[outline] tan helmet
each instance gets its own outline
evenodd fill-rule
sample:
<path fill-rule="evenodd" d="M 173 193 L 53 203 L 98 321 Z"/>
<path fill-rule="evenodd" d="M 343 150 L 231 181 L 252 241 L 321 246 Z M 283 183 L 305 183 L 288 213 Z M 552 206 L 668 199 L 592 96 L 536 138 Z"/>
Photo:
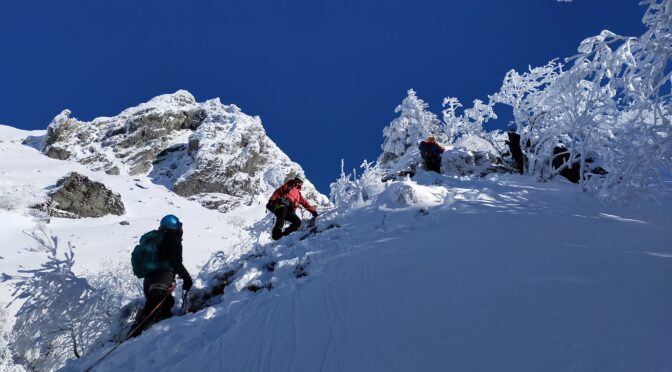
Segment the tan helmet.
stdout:
<path fill-rule="evenodd" d="M 435 143 L 436 141 L 436 140 L 435 136 L 432 135 L 428 136 L 427 141 L 427 142 L 431 143 Z"/>

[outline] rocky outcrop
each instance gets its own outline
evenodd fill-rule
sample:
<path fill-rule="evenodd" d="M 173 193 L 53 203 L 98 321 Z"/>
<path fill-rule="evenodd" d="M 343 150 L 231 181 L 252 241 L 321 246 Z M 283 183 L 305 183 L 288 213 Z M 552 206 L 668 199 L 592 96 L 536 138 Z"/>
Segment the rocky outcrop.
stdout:
<path fill-rule="evenodd" d="M 260 203 L 288 178 L 298 176 L 305 178 L 303 170 L 278 148 L 266 134 L 260 118 L 247 115 L 234 105 L 224 105 L 216 98 L 199 104 L 188 91 L 181 90 L 175 93 L 159 96 L 147 102 L 126 110 L 114 117 L 102 117 L 86 123 L 72 118 L 70 110 L 65 110 L 52 121 L 44 138 L 42 151 L 50 157 L 77 161 L 88 166 L 93 170 L 102 170 L 109 174 L 148 175 L 155 183 L 164 185 L 180 195 L 196 200 L 208 208 L 226 211 L 239 206 Z M 315 204 L 328 204 L 328 199 L 322 195 L 307 181 L 304 185 L 304 195 Z"/>
<path fill-rule="evenodd" d="M 125 211 L 120 195 L 114 193 L 106 188 L 104 184 L 90 180 L 89 178 L 73 171 L 67 176 L 59 180 L 54 191 L 50 192 L 47 201 L 34 207 L 47 213 L 49 216 L 67 218 L 100 217 L 111 214 L 114 215 L 122 215 Z"/>
<path fill-rule="evenodd" d="M 173 190 L 180 195 L 200 197 L 203 205 L 224 211 L 240 205 L 250 205 L 256 200 L 270 196 L 274 189 L 283 183 L 289 178 L 297 176 L 305 178 L 303 171 L 299 165 L 291 161 L 267 136 L 259 118 L 246 115 L 235 105 L 222 106 L 218 100 L 208 101 L 210 115 L 205 121 L 189 138 L 186 153 L 193 163 L 188 171 L 175 181 Z M 327 203 L 310 183 L 306 182 L 304 189 L 305 196 L 318 204 Z"/>
<path fill-rule="evenodd" d="M 109 174 L 119 173 L 121 168 L 130 175 L 145 174 L 150 171 L 157 155 L 177 141 L 182 140 L 200 125 L 208 114 L 199 107 L 193 96 L 185 91 L 179 91 L 174 94 L 156 97 L 148 102 L 127 110 L 112 118 L 102 117 L 89 122 L 83 122 L 71 117 L 71 111 L 65 110 L 54 118 L 48 128 L 43 151 L 49 157 L 64 160 L 75 160 L 84 164 L 91 165 L 92 169 L 104 170 Z"/>

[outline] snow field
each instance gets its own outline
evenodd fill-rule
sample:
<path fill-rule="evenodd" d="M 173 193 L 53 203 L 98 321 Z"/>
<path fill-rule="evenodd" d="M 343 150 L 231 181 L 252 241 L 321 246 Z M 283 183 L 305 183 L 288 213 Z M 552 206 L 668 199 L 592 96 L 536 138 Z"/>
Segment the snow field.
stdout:
<path fill-rule="evenodd" d="M 219 303 L 193 314 L 167 320 L 117 350 L 95 370 L 181 370 L 188 367 L 206 371 L 227 370 L 286 371 L 308 370 L 465 371 L 596 371 L 669 371 L 672 324 L 672 258 L 670 204 L 608 209 L 565 182 L 534 183 L 527 178 L 507 175 L 484 180 L 466 181 L 420 172 L 416 180 L 390 184 L 365 207 L 342 215 L 336 210 L 320 216 L 318 227 L 336 223 L 342 226 L 302 239 L 299 233 L 259 248 L 259 254 L 244 258 Z M 75 371 L 96 358 L 102 350 L 65 368 Z M 272 283 L 272 289 L 254 292 L 244 289 L 255 281 L 259 284 Z M 303 262 L 308 276 L 296 278 L 297 262 Z M 273 272 L 265 268 L 269 261 L 279 262 Z M 415 198 L 392 198 L 394 193 L 410 195 Z M 426 192 L 441 187 L 444 193 Z"/>
<path fill-rule="evenodd" d="M 2 175 L 0 182 L 0 231 L 5 242 L 0 248 L 0 273 L 14 274 L 22 267 L 31 268 L 38 267 L 45 259 L 44 253 L 32 251 L 36 245 L 32 239 L 24 233 L 34 230 L 39 222 L 28 207 L 36 202 L 41 201 L 47 189 L 71 171 L 75 171 L 104 184 L 115 193 L 120 193 L 127 212 L 122 216 L 107 216 L 100 218 L 67 219 L 53 218 L 46 226 L 48 231 L 59 237 L 60 244 L 65 247 L 69 241 L 75 247 L 76 271 L 95 273 L 103 267 L 120 263 L 130 263 L 130 254 L 142 234 L 158 227 L 159 219 L 167 214 L 174 214 L 183 220 L 185 228 L 184 243 L 184 264 L 193 276 L 197 275 L 201 267 L 214 251 L 225 250 L 232 260 L 250 249 L 243 243 L 249 237 L 240 229 L 264 215 L 258 207 L 242 208 L 234 215 L 225 215 L 216 211 L 206 209 L 196 202 L 180 197 L 144 176 L 134 177 L 108 175 L 102 172 L 94 172 L 75 162 L 55 160 L 42 155 L 35 149 L 22 145 L 21 141 L 27 134 L 42 135 L 43 131 L 27 132 L 0 125 L 0 171 Z M 5 304 L 11 301 L 11 287 L 9 283 L 0 283 L 0 302 Z M 14 314 L 20 302 L 9 313 Z M 119 225 L 126 220 L 130 225 Z"/>

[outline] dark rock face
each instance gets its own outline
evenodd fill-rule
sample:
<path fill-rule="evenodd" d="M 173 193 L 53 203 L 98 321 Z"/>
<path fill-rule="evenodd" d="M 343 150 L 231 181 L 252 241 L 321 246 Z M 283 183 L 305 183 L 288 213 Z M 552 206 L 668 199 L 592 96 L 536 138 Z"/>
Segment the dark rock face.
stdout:
<path fill-rule="evenodd" d="M 581 154 L 577 154 L 573 163 L 570 164 L 571 154 L 563 145 L 556 145 L 553 150 L 552 164 L 554 169 L 561 175 L 563 176 L 573 183 L 579 183 L 581 176 Z M 593 176 L 602 176 L 608 173 L 606 170 L 599 166 L 595 165 L 594 155 L 588 155 L 584 165 L 584 175 L 587 179 Z"/>
<path fill-rule="evenodd" d="M 96 217 L 101 217 L 109 214 L 118 215 L 122 215 L 125 211 L 120 195 L 114 193 L 105 187 L 102 183 L 93 181 L 86 177 L 86 176 L 73 172 L 67 176 L 58 181 L 56 190 L 49 194 L 50 201 L 35 207 L 46 212 L 51 216 L 69 218 Z"/>

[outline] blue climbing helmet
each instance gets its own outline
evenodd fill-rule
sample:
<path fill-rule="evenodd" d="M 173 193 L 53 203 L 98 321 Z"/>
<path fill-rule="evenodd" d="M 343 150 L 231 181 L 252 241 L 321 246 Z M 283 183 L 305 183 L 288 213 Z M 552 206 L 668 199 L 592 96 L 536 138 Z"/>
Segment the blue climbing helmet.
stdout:
<path fill-rule="evenodd" d="M 516 123 L 512 122 L 510 122 L 507 127 L 507 131 L 510 132 L 515 132 L 517 131 L 517 127 Z"/>
<path fill-rule="evenodd" d="M 180 231 L 182 227 L 182 223 L 180 221 L 176 216 L 172 215 L 166 215 L 161 219 L 159 228 L 165 230 L 171 230 Z"/>

